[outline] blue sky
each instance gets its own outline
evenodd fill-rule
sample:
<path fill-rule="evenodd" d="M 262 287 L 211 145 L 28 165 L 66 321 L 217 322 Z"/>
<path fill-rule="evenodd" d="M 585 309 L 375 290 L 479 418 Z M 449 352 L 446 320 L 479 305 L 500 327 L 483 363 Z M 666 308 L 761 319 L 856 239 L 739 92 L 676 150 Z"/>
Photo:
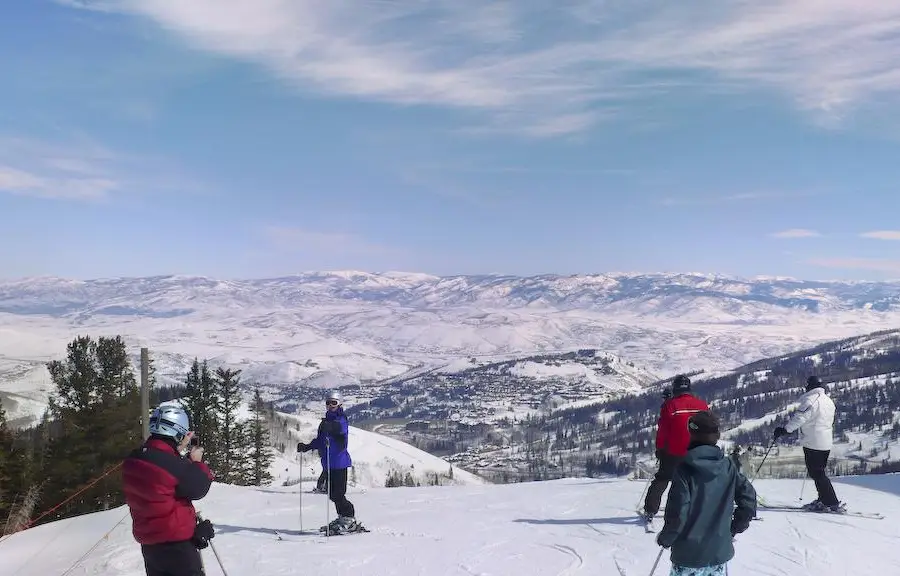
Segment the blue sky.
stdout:
<path fill-rule="evenodd" d="M 229 277 L 260 277 L 323 269 L 405 270 L 435 273 L 568 273 L 688 271 L 826 279 L 900 279 L 900 105 L 900 4 L 858 0 L 851 14 L 838 0 L 697 1 L 686 8 L 664 0 L 391 1 L 181 0 L 30 0 L 0 4 L 0 244 L 0 277 L 52 275 L 82 278 L 179 273 Z"/>

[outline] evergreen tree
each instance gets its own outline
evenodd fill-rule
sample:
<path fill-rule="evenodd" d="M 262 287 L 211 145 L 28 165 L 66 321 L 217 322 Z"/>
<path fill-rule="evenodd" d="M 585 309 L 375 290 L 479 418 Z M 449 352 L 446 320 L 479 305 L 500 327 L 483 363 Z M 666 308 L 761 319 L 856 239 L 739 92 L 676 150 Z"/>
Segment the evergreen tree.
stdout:
<path fill-rule="evenodd" d="M 274 455 L 270 447 L 271 442 L 270 438 L 266 407 L 258 387 L 256 387 L 251 405 L 251 417 L 247 438 L 249 442 L 249 449 L 247 454 L 250 465 L 248 484 L 258 486 L 269 484 L 272 480 L 270 467 L 274 459 Z"/>
<path fill-rule="evenodd" d="M 215 463 L 218 423 L 216 407 L 217 386 L 206 361 L 201 364 L 196 357 L 185 379 L 186 393 L 183 403 L 191 418 L 191 427 L 200 443 L 204 446 L 208 461 L 213 469 L 216 469 Z"/>
<path fill-rule="evenodd" d="M 43 493 L 52 496 L 53 500 L 62 500 L 121 461 L 131 449 L 142 441 L 140 421 L 140 394 L 123 340 L 119 337 L 101 337 L 96 342 L 88 336 L 78 337 L 68 345 L 66 360 L 47 363 L 55 389 L 49 400 L 53 421 L 45 420 L 47 443 L 40 475 L 46 483 Z M 71 503 L 52 520 L 74 513 L 89 512 L 122 504 L 119 474 L 114 472 L 86 492 L 83 497 Z"/>
<path fill-rule="evenodd" d="M 215 375 L 215 383 L 217 393 L 215 397 L 215 411 L 218 418 L 218 427 L 213 460 L 216 465 L 215 469 L 219 481 L 225 483 L 238 484 L 241 480 L 242 449 L 247 446 L 242 444 L 242 438 L 245 434 L 243 427 L 237 420 L 241 400 L 240 381 L 240 370 L 217 368 Z"/>
<path fill-rule="evenodd" d="M 0 521 L 1 533 L 9 533 L 22 527 L 18 518 L 25 512 L 25 522 L 29 519 L 34 505 L 26 506 L 31 488 L 38 489 L 33 484 L 38 475 L 34 465 L 31 437 L 35 436 L 35 428 L 30 428 L 18 433 L 9 428 L 2 405 L 0 405 Z"/>
<path fill-rule="evenodd" d="M 7 428 L 6 412 L 0 399 L 0 520 L 7 517 L 12 504 L 15 494 L 10 476 L 10 458 L 12 451 L 12 432 Z"/>

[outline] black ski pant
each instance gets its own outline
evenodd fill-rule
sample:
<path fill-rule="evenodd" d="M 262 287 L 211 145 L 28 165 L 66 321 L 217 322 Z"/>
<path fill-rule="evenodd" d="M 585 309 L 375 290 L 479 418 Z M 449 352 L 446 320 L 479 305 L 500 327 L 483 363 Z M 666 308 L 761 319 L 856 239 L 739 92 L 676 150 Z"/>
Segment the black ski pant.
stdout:
<path fill-rule="evenodd" d="M 352 503 L 346 498 L 346 494 L 348 477 L 348 469 L 331 469 L 329 472 L 330 478 L 328 484 L 329 498 L 335 505 L 336 512 L 338 516 L 355 517 L 355 509 Z"/>
<path fill-rule="evenodd" d="M 205 576 L 200 552 L 190 540 L 186 541 L 173 542 L 141 546 L 147 576 Z"/>
<path fill-rule="evenodd" d="M 818 498 L 821 503 L 828 506 L 832 506 L 838 504 L 839 502 L 832 484 L 826 473 L 826 468 L 830 451 L 815 450 L 803 447 L 805 462 L 809 477 L 813 479 L 818 493 Z"/>
<path fill-rule="evenodd" d="M 675 456 L 662 451 L 659 456 L 659 468 L 647 492 L 644 504 L 644 513 L 654 515 L 660 510 L 662 497 L 674 474 L 675 470 L 684 458 L 681 456 Z"/>

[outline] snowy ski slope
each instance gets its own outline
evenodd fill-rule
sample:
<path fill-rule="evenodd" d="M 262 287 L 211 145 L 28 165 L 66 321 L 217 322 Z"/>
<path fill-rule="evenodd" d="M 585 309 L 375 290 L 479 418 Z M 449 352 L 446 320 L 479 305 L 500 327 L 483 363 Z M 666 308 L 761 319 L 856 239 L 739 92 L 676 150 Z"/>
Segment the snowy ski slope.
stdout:
<path fill-rule="evenodd" d="M 297 488 L 246 488 L 216 485 L 198 507 L 218 528 L 214 542 L 229 576 L 275 576 L 303 574 L 351 574 L 355 576 L 577 576 L 648 576 L 659 548 L 635 521 L 633 509 L 644 485 L 628 480 L 582 478 L 524 484 L 373 489 L 349 494 L 360 518 L 373 532 L 325 538 L 314 532 L 325 522 L 327 501 L 323 495 L 300 494 Z M 886 521 L 793 512 L 760 511 L 760 520 L 736 540 L 737 557 L 729 564 L 729 575 L 808 576 L 875 576 L 896 574 L 900 563 L 900 496 L 900 476 L 883 476 L 840 479 L 835 488 L 853 509 L 883 511 Z M 0 542 L 0 575 L 5 576 L 52 576 L 66 574 L 105 576 L 143 576 L 139 546 L 132 540 L 126 507 L 49 524 L 20 533 Z M 800 480 L 759 480 L 758 491 L 771 501 L 796 502 L 800 490 Z M 223 574 L 210 548 L 203 552 L 208 576 Z M 670 566 L 666 553 L 655 574 L 666 575 Z M 303 528 L 314 533 L 300 534 L 301 497 Z"/>
<path fill-rule="evenodd" d="M 446 475 L 451 467 L 450 463 L 406 443 L 350 425 L 350 444 L 349 449 L 353 463 L 353 471 L 350 477 L 350 485 L 362 488 L 383 487 L 389 474 L 395 470 L 404 475 L 408 472 L 422 484 L 427 484 L 429 476 L 435 474 Z M 286 419 L 290 424 L 289 432 L 291 438 L 284 455 L 279 457 L 272 467 L 275 485 L 281 485 L 286 481 L 292 483 L 300 477 L 299 457 L 294 451 L 298 441 L 310 442 L 315 436 L 322 416 L 310 415 L 292 415 L 278 412 L 278 417 Z M 303 481 L 316 480 L 322 468 L 317 452 L 313 451 L 303 454 Z M 443 477 L 442 484 L 484 484 L 484 480 L 453 465 L 453 481 Z"/>

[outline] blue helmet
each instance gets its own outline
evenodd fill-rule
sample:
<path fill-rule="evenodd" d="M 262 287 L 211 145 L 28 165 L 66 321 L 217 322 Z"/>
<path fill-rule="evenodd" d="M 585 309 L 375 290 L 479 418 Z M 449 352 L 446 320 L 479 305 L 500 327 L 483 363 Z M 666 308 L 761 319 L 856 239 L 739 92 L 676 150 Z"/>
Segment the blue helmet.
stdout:
<path fill-rule="evenodd" d="M 149 429 L 151 434 L 169 437 L 175 440 L 179 445 L 184 439 L 189 430 L 190 425 L 188 413 L 181 407 L 174 405 L 161 405 L 154 410 L 150 417 L 149 424 Z"/>

